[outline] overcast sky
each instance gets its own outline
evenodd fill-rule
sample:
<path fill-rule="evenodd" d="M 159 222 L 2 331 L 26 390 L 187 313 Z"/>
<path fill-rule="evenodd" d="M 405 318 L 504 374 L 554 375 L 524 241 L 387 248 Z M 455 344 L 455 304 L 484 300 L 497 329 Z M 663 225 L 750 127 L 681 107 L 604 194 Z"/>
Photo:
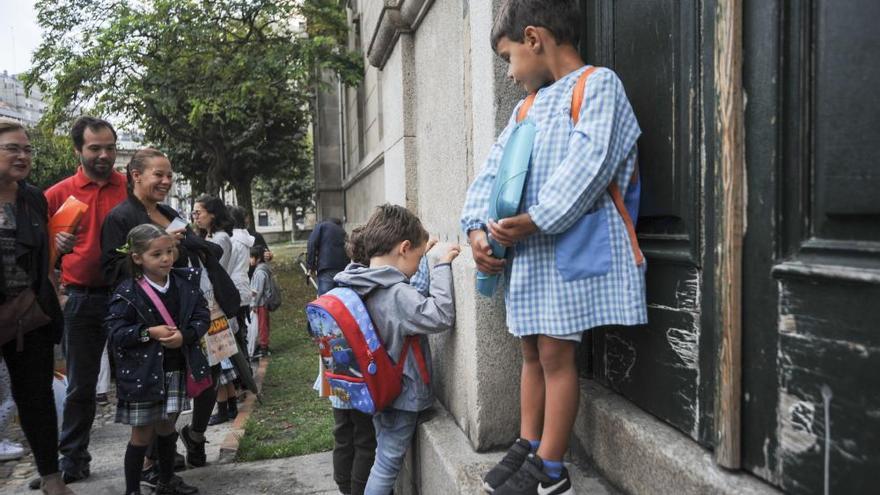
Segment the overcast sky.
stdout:
<path fill-rule="evenodd" d="M 19 73 L 31 68 L 31 55 L 38 46 L 41 39 L 41 32 L 39 27 L 36 23 L 36 15 L 33 8 L 34 0 L 0 0 L 0 50 L 0 72 L 5 70 L 11 73 Z"/>

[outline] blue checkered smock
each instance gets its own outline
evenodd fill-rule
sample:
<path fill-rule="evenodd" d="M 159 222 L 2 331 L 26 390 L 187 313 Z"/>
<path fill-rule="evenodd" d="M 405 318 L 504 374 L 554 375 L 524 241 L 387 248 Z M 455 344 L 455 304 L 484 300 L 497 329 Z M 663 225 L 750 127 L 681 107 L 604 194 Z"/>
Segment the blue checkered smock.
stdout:
<path fill-rule="evenodd" d="M 644 274 L 645 264 L 637 267 L 625 225 L 606 190 L 613 178 L 624 192 L 636 164 L 636 141 L 641 132 L 621 82 L 613 71 L 601 68 L 589 76 L 578 124 L 573 126 L 570 117 L 571 98 L 576 81 L 585 68 L 580 68 L 539 91 L 529 113 L 538 130 L 532 153 L 532 161 L 521 210 L 530 214 L 540 231 L 516 245 L 505 273 L 507 326 L 513 335 L 569 335 L 603 325 L 634 325 L 647 323 Z M 605 208 L 611 249 L 611 263 L 607 273 L 572 281 L 564 281 L 556 266 L 556 239 L 585 214 Z M 493 146 L 483 168 L 469 188 L 460 220 L 463 231 L 486 228 L 489 199 L 504 147 L 516 122 L 518 105 L 505 128 Z"/>

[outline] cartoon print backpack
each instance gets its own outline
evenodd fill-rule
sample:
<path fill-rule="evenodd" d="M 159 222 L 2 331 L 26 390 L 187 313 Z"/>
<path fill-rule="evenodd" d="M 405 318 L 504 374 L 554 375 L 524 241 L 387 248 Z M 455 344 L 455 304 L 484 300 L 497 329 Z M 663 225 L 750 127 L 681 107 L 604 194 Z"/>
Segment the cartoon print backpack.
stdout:
<path fill-rule="evenodd" d="M 403 368 L 410 347 L 419 366 L 423 381 L 428 382 L 427 366 L 417 336 L 407 337 L 398 364 L 392 361 L 385 349 L 363 302 L 356 292 L 347 287 L 337 287 L 308 304 L 306 308 L 310 335 L 317 346 L 325 369 L 323 378 L 327 380 L 332 394 L 347 403 L 353 408 L 368 414 L 375 414 L 387 407 L 399 396 L 402 387 Z"/>

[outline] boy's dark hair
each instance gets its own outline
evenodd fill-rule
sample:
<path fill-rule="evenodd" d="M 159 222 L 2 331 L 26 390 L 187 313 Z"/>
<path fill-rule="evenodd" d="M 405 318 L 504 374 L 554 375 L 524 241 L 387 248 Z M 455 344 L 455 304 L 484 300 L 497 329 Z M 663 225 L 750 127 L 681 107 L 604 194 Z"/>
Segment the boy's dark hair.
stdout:
<path fill-rule="evenodd" d="M 136 279 L 144 275 L 141 266 L 135 263 L 132 256 L 134 254 L 142 255 L 148 250 L 150 245 L 153 240 L 163 237 L 170 237 L 170 234 L 161 228 L 153 224 L 141 224 L 131 229 L 127 236 L 128 258 L 130 272 Z"/>
<path fill-rule="evenodd" d="M 580 37 L 580 26 L 581 20 L 580 11 L 577 0 L 506 0 L 500 8 L 493 24 L 490 40 L 493 51 L 497 51 L 497 45 L 502 37 L 506 37 L 511 41 L 520 43 L 524 41 L 524 31 L 527 26 L 542 27 L 551 32 L 558 44 L 570 43 L 577 48 Z"/>
<path fill-rule="evenodd" d="M 130 194 L 133 191 L 134 183 L 132 172 L 137 171 L 142 175 L 146 169 L 146 164 L 148 160 L 159 157 L 163 158 L 167 158 L 165 154 L 154 148 L 144 148 L 135 152 L 132 156 L 126 168 L 127 184 L 127 188 Z"/>
<path fill-rule="evenodd" d="M 369 265 L 369 261 L 372 257 L 384 255 L 392 250 L 395 245 L 405 240 L 409 240 L 414 247 L 420 246 L 428 241 L 429 235 L 422 225 L 418 217 L 402 206 L 385 204 L 378 207 L 366 224 L 353 230 L 348 239 L 346 248 L 352 261 L 364 265 Z"/>
<path fill-rule="evenodd" d="M 266 248 L 261 245 L 255 245 L 250 248 L 250 257 L 257 259 L 258 262 L 261 263 L 265 262 L 264 253 L 265 255 Z"/>
<path fill-rule="evenodd" d="M 245 222 L 246 214 L 245 210 L 243 207 L 235 205 L 228 206 L 228 211 L 231 218 L 234 229 L 246 229 L 246 220 Z"/>
<path fill-rule="evenodd" d="M 225 204 L 218 198 L 208 195 L 202 195 L 194 202 L 201 204 L 207 212 L 214 216 L 211 227 L 212 232 L 224 231 L 228 234 L 232 235 L 233 221 Z"/>
<path fill-rule="evenodd" d="M 84 143 L 84 133 L 87 128 L 95 133 L 102 128 L 109 128 L 114 137 L 114 140 L 118 139 L 116 131 L 110 123 L 105 120 L 88 116 L 82 116 L 75 121 L 70 131 L 70 135 L 76 150 L 81 151 Z"/>

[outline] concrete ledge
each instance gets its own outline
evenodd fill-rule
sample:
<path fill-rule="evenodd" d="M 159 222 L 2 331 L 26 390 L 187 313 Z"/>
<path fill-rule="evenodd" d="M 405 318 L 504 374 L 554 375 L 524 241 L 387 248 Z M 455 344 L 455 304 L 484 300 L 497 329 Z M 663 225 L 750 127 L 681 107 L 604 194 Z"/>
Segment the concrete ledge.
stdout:
<path fill-rule="evenodd" d="M 643 411 L 624 398 L 589 380 L 581 380 L 580 411 L 575 424 L 572 448 L 577 455 L 585 455 L 606 479 L 626 492 L 634 494 L 653 494 L 700 495 L 704 494 L 759 495 L 780 494 L 778 490 L 746 473 L 727 471 L 716 465 L 710 453 L 685 435 Z"/>
<path fill-rule="evenodd" d="M 419 425 L 413 445 L 408 453 L 405 465 L 399 476 L 395 493 L 428 495 L 471 494 L 483 494 L 482 479 L 486 472 L 502 458 L 504 452 L 478 453 L 473 450 L 465 435 L 459 428 L 452 417 L 441 404 L 435 403 L 432 417 Z M 595 471 L 582 465 L 577 465 L 567 458 L 567 465 L 577 492 L 581 494 L 614 495 L 618 493 L 599 478 Z"/>
<path fill-rule="evenodd" d="M 248 393 L 246 400 L 240 407 L 239 413 L 236 417 L 231 430 L 225 437 L 220 448 L 219 457 L 219 463 L 225 463 L 234 462 L 237 452 L 240 440 L 244 433 L 244 427 L 254 409 L 256 401 L 256 396 L 252 393 Z M 262 392 L 262 386 L 269 361 L 268 356 L 260 359 L 258 368 L 255 379 L 258 389 Z"/>

